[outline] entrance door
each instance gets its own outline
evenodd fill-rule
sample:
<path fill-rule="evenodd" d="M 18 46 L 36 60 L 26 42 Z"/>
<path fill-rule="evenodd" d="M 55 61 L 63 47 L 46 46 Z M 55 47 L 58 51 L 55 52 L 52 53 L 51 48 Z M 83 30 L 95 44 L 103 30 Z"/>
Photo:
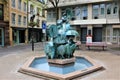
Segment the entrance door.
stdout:
<path fill-rule="evenodd" d="M 97 28 L 96 26 L 94 29 L 93 27 L 93 42 L 101 42 L 102 40 L 102 28 L 100 27 Z"/>
<path fill-rule="evenodd" d="M 84 43 L 86 42 L 87 30 L 87 28 L 81 28 L 81 42 Z"/>
<path fill-rule="evenodd" d="M 25 43 L 25 30 L 19 30 L 19 43 Z"/>
<path fill-rule="evenodd" d="M 0 46 L 4 46 L 4 35 L 3 30 L 4 29 L 0 28 Z"/>

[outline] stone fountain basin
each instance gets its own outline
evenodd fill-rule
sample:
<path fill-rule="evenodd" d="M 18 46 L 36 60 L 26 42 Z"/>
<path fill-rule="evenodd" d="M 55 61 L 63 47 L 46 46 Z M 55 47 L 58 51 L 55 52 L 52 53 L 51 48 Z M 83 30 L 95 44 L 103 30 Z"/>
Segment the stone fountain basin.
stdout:
<path fill-rule="evenodd" d="M 87 74 L 98 70 L 104 68 L 101 65 L 97 64 L 94 60 L 87 56 L 79 55 L 80 56 L 75 56 L 76 59 L 73 58 L 72 60 L 75 60 L 74 64 L 73 62 L 70 64 L 71 63 L 67 64 L 69 63 L 65 64 L 59 64 L 61 65 L 56 64 L 52 64 L 50 63 L 49 65 L 48 61 L 44 55 L 42 56 L 35 56 L 30 58 L 19 70 L 19 72 L 26 73 L 24 74 L 28 74 L 38 77 L 43 76 L 55 79 L 62 80 L 67 80 L 72 79 L 77 77 L 82 76 Z M 68 61 L 63 60 L 65 63 L 70 60 L 68 59 L 66 59 Z"/>

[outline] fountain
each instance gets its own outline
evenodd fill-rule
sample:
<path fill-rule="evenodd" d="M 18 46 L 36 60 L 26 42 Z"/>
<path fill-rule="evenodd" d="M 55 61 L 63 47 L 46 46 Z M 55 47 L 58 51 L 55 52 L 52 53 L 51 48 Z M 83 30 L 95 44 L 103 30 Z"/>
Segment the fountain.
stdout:
<path fill-rule="evenodd" d="M 74 43 L 74 38 L 77 36 L 79 36 L 78 32 L 71 27 L 69 21 L 71 19 L 72 13 L 70 9 L 66 9 L 66 11 L 63 15 L 62 19 L 57 21 L 57 25 L 49 25 L 47 29 L 47 34 L 50 39 L 51 40 L 47 43 L 46 44 L 44 49 L 46 56 L 35 56 L 26 62 L 19 70 L 19 71 L 24 73 L 33 75 L 38 77 L 39 76 L 44 76 L 56 79 L 63 80 L 67 80 L 80 76 L 87 74 L 102 68 L 102 66 L 97 64 L 90 58 L 86 56 L 80 56 L 72 54 L 76 51 L 75 50 L 77 45 L 75 41 Z"/>

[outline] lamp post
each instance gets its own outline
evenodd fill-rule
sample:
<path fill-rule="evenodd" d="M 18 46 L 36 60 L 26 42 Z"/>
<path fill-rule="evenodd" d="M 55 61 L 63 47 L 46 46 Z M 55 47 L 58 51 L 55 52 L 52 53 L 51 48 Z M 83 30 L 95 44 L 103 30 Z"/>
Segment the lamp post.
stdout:
<path fill-rule="evenodd" d="M 30 24 L 32 28 L 32 38 L 31 37 L 32 41 L 32 51 L 34 51 L 34 42 L 33 38 L 34 39 L 33 35 L 34 37 L 33 33 L 34 21 L 35 15 L 33 15 L 30 19 Z"/>
<path fill-rule="evenodd" d="M 34 51 L 34 45 L 33 34 L 33 27 L 35 26 L 32 26 L 32 51 Z"/>
<path fill-rule="evenodd" d="M 32 28 L 31 32 L 31 36 L 32 42 L 31 40 L 32 44 L 32 51 L 34 51 L 34 42 L 33 38 L 34 40 L 33 28 L 35 25 L 34 21 L 35 15 L 34 13 L 30 18 L 30 24 L 29 24 Z M 28 24 L 29 11 L 29 1 L 31 0 L 27 0 L 27 22 Z M 32 12 L 33 14 L 34 11 L 29 12 L 31 13 Z M 28 29 L 28 25 L 27 23 L 27 27 Z"/>

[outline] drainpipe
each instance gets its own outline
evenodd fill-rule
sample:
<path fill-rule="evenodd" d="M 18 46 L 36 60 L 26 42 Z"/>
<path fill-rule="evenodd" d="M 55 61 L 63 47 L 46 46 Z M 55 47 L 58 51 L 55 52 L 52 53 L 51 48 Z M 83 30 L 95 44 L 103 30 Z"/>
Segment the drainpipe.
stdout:
<path fill-rule="evenodd" d="M 27 0 L 27 23 L 26 36 L 26 43 L 28 43 L 28 34 L 29 36 L 28 31 L 28 22 L 29 18 L 28 20 L 29 14 L 28 10 L 29 12 L 29 0 Z"/>

